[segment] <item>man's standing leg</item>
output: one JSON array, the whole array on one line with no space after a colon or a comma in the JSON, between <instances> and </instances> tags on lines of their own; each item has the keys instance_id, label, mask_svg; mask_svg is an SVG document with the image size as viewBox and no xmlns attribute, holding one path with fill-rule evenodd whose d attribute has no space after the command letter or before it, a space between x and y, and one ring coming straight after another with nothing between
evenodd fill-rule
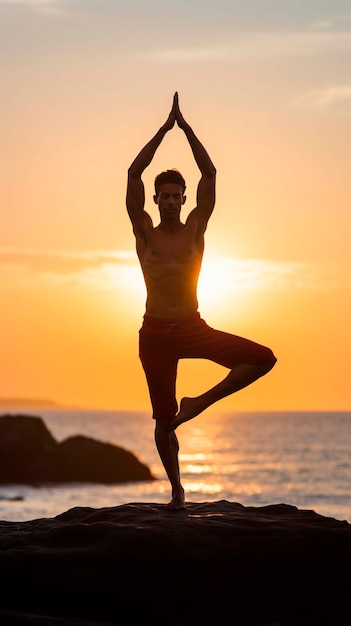
<instances>
[{"instance_id":1,"label":"man's standing leg","mask_svg":"<svg viewBox=\"0 0 351 626\"><path fill-rule=\"evenodd\" d=\"M185 501L184 490L181 483L178 456L179 446L176 434L169 430L169 423L164 423L157 420L155 430L155 440L158 452L170 482L172 490L172 500L167 506L168 509L176 510L185 509Z\"/></svg>"},{"instance_id":2,"label":"man's standing leg","mask_svg":"<svg viewBox=\"0 0 351 626\"><path fill-rule=\"evenodd\" d=\"M156 322L147 321L140 333L139 354L146 377L153 410L153 417L156 421L155 434L155 442L161 460L171 485L172 498L167 508L177 510L185 508L184 490L181 483L178 457L179 449L178 439L175 433L171 431L169 425L176 415L178 407L175 395L178 359L172 353L166 336L159 328L153 336L152 332ZM144 330L148 323L148 335Z\"/></svg>"}]
</instances>

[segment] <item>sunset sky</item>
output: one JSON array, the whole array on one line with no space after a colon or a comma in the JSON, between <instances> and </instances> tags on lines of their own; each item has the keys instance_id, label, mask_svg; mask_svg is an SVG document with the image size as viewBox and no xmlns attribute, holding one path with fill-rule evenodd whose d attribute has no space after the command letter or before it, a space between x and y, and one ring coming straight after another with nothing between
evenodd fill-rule
<instances>
[{"instance_id":1,"label":"sunset sky","mask_svg":"<svg viewBox=\"0 0 351 626\"><path fill-rule=\"evenodd\" d=\"M342 410L351 408L350 358L351 280L351 10L349 0L215 0L179 0L175 3L161 0L0 0L1 114L0 344L1 348L0 397L47 397L67 405L116 409L149 409L149 398L138 354L138 332L144 311L145 291L134 249L134 239L125 207L126 173L131 162L168 116L174 91L178 91L183 114L209 152L218 172L217 203L207 231L205 259L199 288L200 312L210 325L271 346L279 361L270 375L218 405L219 410ZM149 212L157 224L157 207L152 203L153 179L163 169L177 167L188 181L184 218L194 205L199 173L183 133L177 128L167 135L144 177ZM178 396L199 394L225 375L221 367L205 362L191 361L180 364Z\"/></svg>"}]
</instances>

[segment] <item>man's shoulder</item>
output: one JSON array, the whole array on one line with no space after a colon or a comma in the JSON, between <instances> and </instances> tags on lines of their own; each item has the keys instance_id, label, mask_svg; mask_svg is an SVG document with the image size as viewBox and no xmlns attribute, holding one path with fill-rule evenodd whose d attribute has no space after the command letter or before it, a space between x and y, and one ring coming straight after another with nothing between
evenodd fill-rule
<instances>
[{"instance_id":1,"label":"man's shoulder","mask_svg":"<svg viewBox=\"0 0 351 626\"><path fill-rule=\"evenodd\" d=\"M195 207L189 214L186 221L186 225L191 226L197 234L203 234L206 230L209 217L204 218L203 214L199 207Z\"/></svg>"},{"instance_id":2,"label":"man's shoulder","mask_svg":"<svg viewBox=\"0 0 351 626\"><path fill-rule=\"evenodd\" d=\"M138 217L138 219L134 219L132 223L133 225L133 231L136 238L140 237L145 238L148 232L154 230L153 222L149 214L145 210L144 209Z\"/></svg>"}]
</instances>

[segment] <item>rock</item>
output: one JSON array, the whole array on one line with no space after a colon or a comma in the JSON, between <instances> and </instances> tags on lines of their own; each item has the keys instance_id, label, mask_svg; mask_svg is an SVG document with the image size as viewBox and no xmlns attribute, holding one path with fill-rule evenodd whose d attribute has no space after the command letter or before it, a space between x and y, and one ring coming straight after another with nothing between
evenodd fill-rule
<instances>
[{"instance_id":1,"label":"rock","mask_svg":"<svg viewBox=\"0 0 351 626\"><path fill-rule=\"evenodd\" d=\"M58 443L51 434L41 418L24 415L5 415L0 418L0 456L1 462L0 483L38 484L43 483L82 482L119 483L123 482L153 480L155 479L147 466L141 463L132 453L112 444L100 442L88 437L80 436L71 437L62 442Z\"/></svg>"},{"instance_id":2,"label":"rock","mask_svg":"<svg viewBox=\"0 0 351 626\"><path fill-rule=\"evenodd\" d=\"M132 453L108 443L102 443L93 439L83 436L76 436L68 439L59 444L57 448L58 464L60 471L61 480L68 480L108 483L149 480L153 478L148 468L140 463Z\"/></svg>"},{"instance_id":3,"label":"rock","mask_svg":"<svg viewBox=\"0 0 351 626\"><path fill-rule=\"evenodd\" d=\"M171 512L159 504L128 504L111 508L74 508L52 519L42 519L25 522L0 522L0 570L7 574L3 577L0 622L7 626L14 624L30 624L30 615L36 614L32 624L57 624L94 626L98 624L170 626L233 626L253 625L288 626L350 626L351 622L351 525L285 504L257 507L245 507L237 503L220 501L212 503L188 503L186 511Z\"/></svg>"}]
</instances>

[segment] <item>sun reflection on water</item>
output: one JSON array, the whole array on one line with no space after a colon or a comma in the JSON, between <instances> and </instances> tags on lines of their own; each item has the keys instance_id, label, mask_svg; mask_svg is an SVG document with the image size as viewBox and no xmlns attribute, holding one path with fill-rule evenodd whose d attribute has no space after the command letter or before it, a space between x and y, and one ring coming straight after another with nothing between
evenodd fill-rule
<instances>
[{"instance_id":1,"label":"sun reflection on water","mask_svg":"<svg viewBox=\"0 0 351 626\"><path fill-rule=\"evenodd\" d=\"M184 467L184 471L188 473L201 474L201 473L206 474L213 472L213 466L209 465L204 465L186 464Z\"/></svg>"},{"instance_id":2,"label":"sun reflection on water","mask_svg":"<svg viewBox=\"0 0 351 626\"><path fill-rule=\"evenodd\" d=\"M237 484L232 484L232 493L235 495L240 495L249 496L261 494L263 491L262 485L255 483L247 484L249 483L239 484L241 483ZM227 487L228 489L228 484Z\"/></svg>"},{"instance_id":3,"label":"sun reflection on water","mask_svg":"<svg viewBox=\"0 0 351 626\"><path fill-rule=\"evenodd\" d=\"M186 461L202 461L209 460L213 457L212 456L211 454L199 453L188 453L190 454L183 453L179 453L179 458L181 462Z\"/></svg>"},{"instance_id":4,"label":"sun reflection on water","mask_svg":"<svg viewBox=\"0 0 351 626\"><path fill-rule=\"evenodd\" d=\"M192 482L184 481L184 487L186 493L196 493L207 494L211 495L220 493L223 489L223 485L219 483L213 483L211 484L203 482Z\"/></svg>"}]
</instances>

